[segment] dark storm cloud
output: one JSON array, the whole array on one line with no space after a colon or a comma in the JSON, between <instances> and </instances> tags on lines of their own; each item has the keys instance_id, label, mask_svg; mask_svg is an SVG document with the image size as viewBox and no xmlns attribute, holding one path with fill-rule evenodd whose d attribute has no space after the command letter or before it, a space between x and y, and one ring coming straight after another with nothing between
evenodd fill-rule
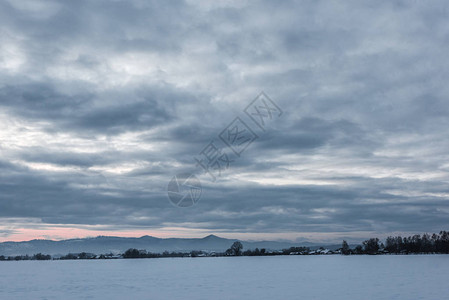
<instances>
[{"instance_id":1,"label":"dark storm cloud","mask_svg":"<svg viewBox=\"0 0 449 300\"><path fill-rule=\"evenodd\" d=\"M189 97L185 94L180 94L167 88L167 90L144 88L134 91L110 91L106 93L69 95L57 91L53 84L32 83L24 85L6 86L0 89L1 106L10 113L20 115L30 120L54 122L55 127L47 129L52 131L63 130L84 131L98 133L118 133L129 130L138 130L147 129L160 124L166 124L171 121L176 102ZM95 108L96 103L104 103L101 107ZM103 105L109 103L111 105Z\"/></svg>"},{"instance_id":2,"label":"dark storm cloud","mask_svg":"<svg viewBox=\"0 0 449 300\"><path fill-rule=\"evenodd\" d=\"M123 155L123 153L117 152L89 153L63 152L51 152L44 148L38 147L31 147L33 148L24 149L23 153L20 157L26 161L35 162L48 163L63 166L68 166L89 167L97 165L102 165L109 164L113 162L122 161L128 158L127 156L119 156L119 154ZM132 153L134 157L137 153Z\"/></svg>"},{"instance_id":3,"label":"dark storm cloud","mask_svg":"<svg viewBox=\"0 0 449 300\"><path fill-rule=\"evenodd\" d=\"M448 5L442 1L429 2L381 1L374 6L356 1L342 3L313 1L258 1L197 4L189 1L77 1L64 3L49 1L22 2L4 1L0 5L0 169L0 215L4 218L29 218L52 224L107 225L114 229L137 227L149 228L172 227L213 230L217 232L280 232L437 231L447 226L449 214L448 161L449 134L448 75ZM176 209L167 202L165 189L169 180L176 173L198 170L193 158L238 115L260 136L214 184L202 176L204 191L200 203L189 210ZM263 90L283 109L284 113L263 132L243 114L243 109ZM0 236L14 233L0 226Z\"/></svg>"}]
</instances>

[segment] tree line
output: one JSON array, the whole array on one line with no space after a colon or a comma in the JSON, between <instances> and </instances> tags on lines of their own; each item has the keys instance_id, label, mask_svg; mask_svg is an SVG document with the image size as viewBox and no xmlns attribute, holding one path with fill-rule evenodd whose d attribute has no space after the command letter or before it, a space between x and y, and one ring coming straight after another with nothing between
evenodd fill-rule
<instances>
[{"instance_id":1,"label":"tree line","mask_svg":"<svg viewBox=\"0 0 449 300\"><path fill-rule=\"evenodd\" d=\"M385 243L381 242L378 238L372 238L364 241L361 245L357 245L355 248L351 249L345 240L342 244L341 253L345 255L356 254L428 254L432 253L441 254L449 254L449 232L445 231L440 231L440 233L416 235L406 237L396 236L390 236L386 238Z\"/></svg>"},{"instance_id":2,"label":"tree line","mask_svg":"<svg viewBox=\"0 0 449 300\"><path fill-rule=\"evenodd\" d=\"M14 261L23 260L50 260L52 259L51 255L47 255L40 253L30 256L28 255L11 256L5 257L4 255L0 255L0 261L7 261L16 260Z\"/></svg>"}]
</instances>

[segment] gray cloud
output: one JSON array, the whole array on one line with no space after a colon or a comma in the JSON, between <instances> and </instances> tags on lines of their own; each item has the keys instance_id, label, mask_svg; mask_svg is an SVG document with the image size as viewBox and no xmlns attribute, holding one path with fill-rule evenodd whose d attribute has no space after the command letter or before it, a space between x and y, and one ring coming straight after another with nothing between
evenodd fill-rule
<instances>
[{"instance_id":1,"label":"gray cloud","mask_svg":"<svg viewBox=\"0 0 449 300\"><path fill-rule=\"evenodd\" d=\"M116 230L127 228L181 228L226 232L274 233L291 232L292 239L306 232L351 234L362 231L379 233L439 231L448 225L449 208L448 115L448 47L447 4L443 1L428 3L401 1L381 1L374 6L356 1L337 3L314 1L258 1L197 4L190 1L135 1L79 1L67 3L48 1L24 2L3 1L0 5L0 187L0 236L17 233L5 225L12 218L40 219L45 224L101 225ZM199 204L189 209L176 209L168 203L165 188L175 173L198 171L194 159L212 139L219 143L218 134L237 116L242 117L260 137L213 183L202 173L203 196ZM243 114L243 108L263 90L285 111L264 133Z\"/></svg>"}]
</instances>

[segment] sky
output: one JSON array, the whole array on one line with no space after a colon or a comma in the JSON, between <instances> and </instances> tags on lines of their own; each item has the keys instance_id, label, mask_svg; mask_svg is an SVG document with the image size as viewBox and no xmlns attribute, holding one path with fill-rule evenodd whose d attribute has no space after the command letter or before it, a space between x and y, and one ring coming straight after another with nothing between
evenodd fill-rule
<instances>
[{"instance_id":1,"label":"sky","mask_svg":"<svg viewBox=\"0 0 449 300\"><path fill-rule=\"evenodd\" d=\"M39 238L60 239L102 235L176 237L201 237L209 234L248 240L280 240L334 242L344 239L355 241L394 234L431 233L449 229L449 59L449 4L445 1L180 1L80 1L0 0L0 241L19 241ZM174 175L194 174L201 184L201 198L194 206L180 208L170 203L166 188ZM223 159L214 179L199 163L213 144ZM251 140L237 138L242 148L235 153L224 141L235 125L238 121ZM257 116L245 113L245 107L259 108L266 122L261 128Z\"/></svg>"}]
</instances>

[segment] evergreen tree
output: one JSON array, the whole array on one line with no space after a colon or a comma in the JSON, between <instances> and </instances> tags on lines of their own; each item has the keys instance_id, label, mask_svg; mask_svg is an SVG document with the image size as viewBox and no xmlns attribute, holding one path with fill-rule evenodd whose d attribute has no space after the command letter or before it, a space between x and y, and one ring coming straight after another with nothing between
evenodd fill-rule
<instances>
[{"instance_id":1,"label":"evergreen tree","mask_svg":"<svg viewBox=\"0 0 449 300\"><path fill-rule=\"evenodd\" d=\"M350 249L348 243L347 244L346 240L343 240L342 244L341 253L344 255L349 255L350 253Z\"/></svg>"}]
</instances>

